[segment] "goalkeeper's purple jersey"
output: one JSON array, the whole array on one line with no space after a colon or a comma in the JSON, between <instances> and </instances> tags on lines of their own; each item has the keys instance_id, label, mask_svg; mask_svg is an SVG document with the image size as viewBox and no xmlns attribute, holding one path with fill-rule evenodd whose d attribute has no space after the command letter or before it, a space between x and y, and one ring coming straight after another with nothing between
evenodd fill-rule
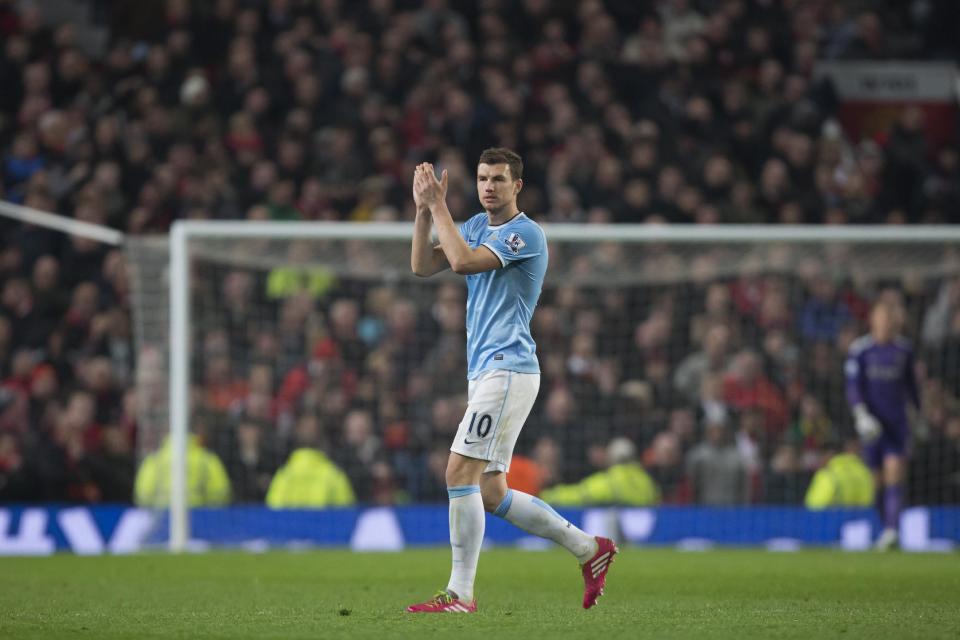
<instances>
[{"instance_id":1,"label":"goalkeeper's purple jersey","mask_svg":"<svg viewBox=\"0 0 960 640\"><path fill-rule=\"evenodd\" d=\"M871 335L865 335L852 342L845 366L847 400L851 407L862 403L883 425L885 430L905 431L909 429L907 410L908 403L919 408L919 400L914 368L914 356L908 340L898 337L887 343L878 343Z\"/></svg>"}]
</instances>

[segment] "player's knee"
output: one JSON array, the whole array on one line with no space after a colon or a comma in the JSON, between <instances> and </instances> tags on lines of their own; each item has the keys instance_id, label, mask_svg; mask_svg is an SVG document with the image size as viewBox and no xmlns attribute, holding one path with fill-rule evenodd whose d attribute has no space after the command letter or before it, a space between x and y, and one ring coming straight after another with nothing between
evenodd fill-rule
<instances>
[{"instance_id":1,"label":"player's knee","mask_svg":"<svg viewBox=\"0 0 960 640\"><path fill-rule=\"evenodd\" d=\"M493 471L492 472L484 473L480 481L480 485L481 495L485 510L492 513L501 505L507 495L508 489L505 472Z\"/></svg>"},{"instance_id":2,"label":"player's knee","mask_svg":"<svg viewBox=\"0 0 960 640\"><path fill-rule=\"evenodd\" d=\"M888 486L899 484L903 481L904 474L903 465L900 459L889 457L884 460L882 472L882 479L884 484Z\"/></svg>"},{"instance_id":3,"label":"player's knee","mask_svg":"<svg viewBox=\"0 0 960 640\"><path fill-rule=\"evenodd\" d=\"M448 488L476 484L478 484L478 478L480 471L474 468L470 461L456 454L451 454L448 460L447 467L445 473L445 480Z\"/></svg>"},{"instance_id":4,"label":"player's knee","mask_svg":"<svg viewBox=\"0 0 960 640\"><path fill-rule=\"evenodd\" d=\"M447 487L452 487L461 486L464 484L460 479L462 474L461 471L452 459L448 463L445 473L445 479Z\"/></svg>"}]
</instances>

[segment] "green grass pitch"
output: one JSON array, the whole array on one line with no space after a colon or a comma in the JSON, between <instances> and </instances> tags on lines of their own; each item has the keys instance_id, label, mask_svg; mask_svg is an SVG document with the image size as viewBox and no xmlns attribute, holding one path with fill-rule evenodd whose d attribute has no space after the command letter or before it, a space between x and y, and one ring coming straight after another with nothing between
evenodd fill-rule
<instances>
[{"instance_id":1,"label":"green grass pitch","mask_svg":"<svg viewBox=\"0 0 960 640\"><path fill-rule=\"evenodd\" d=\"M788 553L742 550L693 553L659 549L627 549L617 557L598 607L587 612L580 608L581 582L575 561L562 551L534 552L500 549L482 553L477 584L479 615L413 615L402 612L405 605L426 598L446 582L450 551L432 548L395 554L353 554L346 551L278 552L255 554L219 552L202 555L103 557L0 558L0 638L431 638L522 638L526 640L580 638L776 638L960 638L960 559L955 555L855 554L827 551Z\"/></svg>"}]
</instances>

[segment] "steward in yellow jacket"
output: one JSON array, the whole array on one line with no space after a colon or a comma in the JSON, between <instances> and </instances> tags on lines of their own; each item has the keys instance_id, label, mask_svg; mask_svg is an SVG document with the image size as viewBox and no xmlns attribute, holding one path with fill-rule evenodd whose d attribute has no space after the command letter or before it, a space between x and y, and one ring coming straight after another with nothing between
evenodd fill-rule
<instances>
[{"instance_id":1,"label":"steward in yellow jacket","mask_svg":"<svg viewBox=\"0 0 960 640\"><path fill-rule=\"evenodd\" d=\"M190 507L202 506L225 505L230 501L231 485L226 471L218 456L203 447L196 436L189 436L187 444L187 493L188 503ZM138 506L157 508L169 506L170 496L170 483L171 449L168 437L159 450L147 456L143 461L136 475L134 491L135 502Z\"/></svg>"},{"instance_id":2,"label":"steward in yellow jacket","mask_svg":"<svg viewBox=\"0 0 960 640\"><path fill-rule=\"evenodd\" d=\"M805 497L805 504L808 509L823 509L831 507L870 507L874 500L874 477L858 455L851 453L841 453L832 457L827 464L815 473Z\"/></svg>"},{"instance_id":3,"label":"steward in yellow jacket","mask_svg":"<svg viewBox=\"0 0 960 640\"><path fill-rule=\"evenodd\" d=\"M277 471L270 485L266 498L267 505L271 508L318 508L336 506L347 506L355 504L355 496L349 480L343 471L339 468L319 449L308 447L301 447L292 452L286 464Z\"/></svg>"},{"instance_id":4,"label":"steward in yellow jacket","mask_svg":"<svg viewBox=\"0 0 960 640\"><path fill-rule=\"evenodd\" d=\"M541 498L548 503L560 506L601 505L611 505L649 506L659 504L660 496L658 487L639 463L630 462L615 465L605 470L591 474L578 483L565 485L557 485L541 492Z\"/></svg>"},{"instance_id":5,"label":"steward in yellow jacket","mask_svg":"<svg viewBox=\"0 0 960 640\"><path fill-rule=\"evenodd\" d=\"M607 456L611 466L605 470L591 474L578 483L554 486L541 492L540 497L547 502L558 506L612 505L647 506L659 504L661 494L656 484L636 459L636 449L632 442L625 438L616 438L608 445Z\"/></svg>"}]
</instances>

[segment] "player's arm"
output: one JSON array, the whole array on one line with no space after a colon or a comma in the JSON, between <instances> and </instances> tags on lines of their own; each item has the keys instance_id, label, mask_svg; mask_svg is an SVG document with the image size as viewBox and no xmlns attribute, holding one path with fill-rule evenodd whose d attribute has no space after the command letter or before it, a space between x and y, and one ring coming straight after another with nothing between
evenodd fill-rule
<instances>
[{"instance_id":1,"label":"player's arm","mask_svg":"<svg viewBox=\"0 0 960 640\"><path fill-rule=\"evenodd\" d=\"M490 249L482 246L475 249L470 247L463 238L453 220L445 201L448 177L446 170L442 172L441 180L437 180L432 165L425 163L418 167L414 185L414 189L421 201L429 207L443 253L452 271L462 275L474 274L502 267L501 259Z\"/></svg>"},{"instance_id":2,"label":"player's arm","mask_svg":"<svg viewBox=\"0 0 960 640\"><path fill-rule=\"evenodd\" d=\"M863 403L863 395L861 386L862 382L861 376L862 372L857 351L850 351L844 364L844 371L846 384L845 388L848 405L852 408Z\"/></svg>"},{"instance_id":3,"label":"player's arm","mask_svg":"<svg viewBox=\"0 0 960 640\"><path fill-rule=\"evenodd\" d=\"M411 256L411 269L415 275L423 277L431 276L446 269L450 266L442 249L434 245L430 237L431 223L431 215L429 209L418 204L414 227Z\"/></svg>"},{"instance_id":4,"label":"player's arm","mask_svg":"<svg viewBox=\"0 0 960 640\"><path fill-rule=\"evenodd\" d=\"M453 271L462 275L474 274L500 268L502 264L499 257L491 250L483 245L475 249L467 244L459 232L445 203L441 201L431 208L441 247Z\"/></svg>"},{"instance_id":5,"label":"player's arm","mask_svg":"<svg viewBox=\"0 0 960 640\"><path fill-rule=\"evenodd\" d=\"M428 277L446 269L449 265L441 248L434 245L430 236L431 226L431 214L429 208L423 201L417 187L417 178L419 167L415 170L412 192L416 208L411 255L411 269L416 276Z\"/></svg>"},{"instance_id":6,"label":"player's arm","mask_svg":"<svg viewBox=\"0 0 960 640\"><path fill-rule=\"evenodd\" d=\"M860 359L860 351L851 351L844 366L846 381L846 394L848 402L854 417L854 424L857 432L861 439L868 442L874 440L880 435L882 428L878 420L869 411L865 403L863 389L865 382L865 372Z\"/></svg>"}]
</instances>

